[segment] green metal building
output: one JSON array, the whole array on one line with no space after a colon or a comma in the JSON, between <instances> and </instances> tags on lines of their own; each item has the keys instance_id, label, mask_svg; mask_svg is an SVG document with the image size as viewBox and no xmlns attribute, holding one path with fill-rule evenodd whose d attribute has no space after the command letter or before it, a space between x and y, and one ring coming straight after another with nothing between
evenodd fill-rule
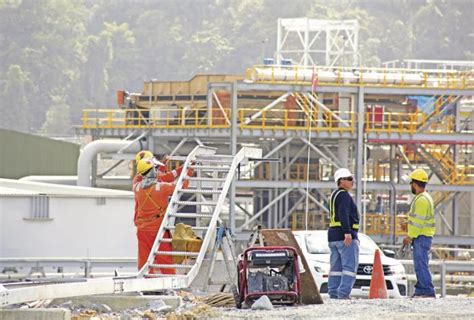
<instances>
[{"instance_id":1,"label":"green metal building","mask_svg":"<svg viewBox=\"0 0 474 320\"><path fill-rule=\"evenodd\" d=\"M25 176L34 175L77 175L77 162L80 152L80 145L73 143L55 140L44 137L3 129L0 129L0 178L6 178L17 179Z\"/></svg>"}]
</instances>

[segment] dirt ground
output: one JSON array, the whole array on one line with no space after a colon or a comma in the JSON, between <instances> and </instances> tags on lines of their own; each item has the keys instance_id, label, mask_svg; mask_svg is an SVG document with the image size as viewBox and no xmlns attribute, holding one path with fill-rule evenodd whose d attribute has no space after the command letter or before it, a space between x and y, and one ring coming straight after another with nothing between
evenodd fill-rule
<instances>
[{"instance_id":1,"label":"dirt ground","mask_svg":"<svg viewBox=\"0 0 474 320\"><path fill-rule=\"evenodd\" d=\"M379 300L356 299L352 300L339 300L325 299L324 304L320 305L289 307L275 307L275 309L266 311L247 310L240 310L233 308L212 308L216 313L207 317L218 319L269 319L273 320L282 319L373 319L445 319L474 319L474 298L460 297L447 297L449 298L427 299L401 299Z\"/></svg>"}]
</instances>

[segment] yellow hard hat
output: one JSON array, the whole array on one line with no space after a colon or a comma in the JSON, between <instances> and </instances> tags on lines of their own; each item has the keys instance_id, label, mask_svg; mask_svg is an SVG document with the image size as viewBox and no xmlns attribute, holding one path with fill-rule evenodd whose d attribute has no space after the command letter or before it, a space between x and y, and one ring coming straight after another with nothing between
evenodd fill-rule
<instances>
[{"instance_id":1,"label":"yellow hard hat","mask_svg":"<svg viewBox=\"0 0 474 320\"><path fill-rule=\"evenodd\" d=\"M425 170L421 169L416 169L411 173L410 177L413 181L414 180L420 181L426 183L428 182L428 175Z\"/></svg>"},{"instance_id":2,"label":"yellow hard hat","mask_svg":"<svg viewBox=\"0 0 474 320\"><path fill-rule=\"evenodd\" d=\"M149 159L154 157L153 153L151 151L147 150L141 150L143 151L139 151L136 155L136 160L137 164L141 159Z\"/></svg>"},{"instance_id":3,"label":"yellow hard hat","mask_svg":"<svg viewBox=\"0 0 474 320\"><path fill-rule=\"evenodd\" d=\"M155 158L152 152L148 150L143 150L139 152L138 152L136 156L136 161L137 165L138 163L141 159L151 159L155 167L156 166L164 166L164 164Z\"/></svg>"},{"instance_id":4,"label":"yellow hard hat","mask_svg":"<svg viewBox=\"0 0 474 320\"><path fill-rule=\"evenodd\" d=\"M144 158L144 159L139 160L136 167L137 174L138 174L142 175L148 171L150 170L148 169L154 168L154 164L152 160L153 159L148 159Z\"/></svg>"}]
</instances>

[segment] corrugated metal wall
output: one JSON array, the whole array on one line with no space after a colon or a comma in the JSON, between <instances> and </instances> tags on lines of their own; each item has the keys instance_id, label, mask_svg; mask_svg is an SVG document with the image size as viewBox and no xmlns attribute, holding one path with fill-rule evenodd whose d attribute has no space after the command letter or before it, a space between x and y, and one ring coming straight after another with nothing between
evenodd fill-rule
<instances>
[{"instance_id":1,"label":"corrugated metal wall","mask_svg":"<svg viewBox=\"0 0 474 320\"><path fill-rule=\"evenodd\" d=\"M77 175L77 162L81 147L77 144L59 141L43 137L12 131L0 129L0 177L15 179L31 175Z\"/></svg>"}]
</instances>

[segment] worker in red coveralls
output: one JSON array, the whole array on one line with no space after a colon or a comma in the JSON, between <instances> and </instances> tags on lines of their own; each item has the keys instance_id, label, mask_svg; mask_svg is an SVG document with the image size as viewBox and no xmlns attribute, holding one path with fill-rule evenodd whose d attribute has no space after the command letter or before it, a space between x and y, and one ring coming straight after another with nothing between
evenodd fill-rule
<instances>
[{"instance_id":1,"label":"worker in red coveralls","mask_svg":"<svg viewBox=\"0 0 474 320\"><path fill-rule=\"evenodd\" d=\"M165 182L173 182L180 175L182 170L182 166L180 166L175 170L167 171L166 164L156 159L151 151L147 150L142 150L136 154L135 160L137 165L140 159L151 159L157 169L157 180ZM134 179L134 183L142 178L140 175L136 175Z\"/></svg>"},{"instance_id":2,"label":"worker in red coveralls","mask_svg":"<svg viewBox=\"0 0 474 320\"><path fill-rule=\"evenodd\" d=\"M142 150L137 153L135 158L136 164L142 159L150 159L157 170L157 180L161 182L174 182L177 177L179 177L182 171L182 166L180 166L176 169L171 171L167 171L166 166L163 162L158 161L154 156L152 152L148 150ZM136 183L142 181L143 177L142 175L138 174L134 177L132 185L135 186ZM136 198L135 200L134 221L136 220L138 205Z\"/></svg>"},{"instance_id":3,"label":"worker in red coveralls","mask_svg":"<svg viewBox=\"0 0 474 320\"><path fill-rule=\"evenodd\" d=\"M138 267L139 271L143 267L147 260L166 211L169 199L173 193L177 183L162 182L157 179L157 171L154 163L152 159L141 159L137 164L137 174L142 178L134 182L133 189L137 206L134 221L137 228L138 250ZM154 264L172 264L172 256L159 255L155 259ZM172 251L171 243L162 243L158 249L160 251ZM169 268L160 268L160 272L164 274L175 274L175 269ZM166 238L172 238L168 230L166 230L163 237ZM183 188L187 188L189 182L187 179L183 184ZM190 169L188 175L192 174Z\"/></svg>"}]
</instances>

